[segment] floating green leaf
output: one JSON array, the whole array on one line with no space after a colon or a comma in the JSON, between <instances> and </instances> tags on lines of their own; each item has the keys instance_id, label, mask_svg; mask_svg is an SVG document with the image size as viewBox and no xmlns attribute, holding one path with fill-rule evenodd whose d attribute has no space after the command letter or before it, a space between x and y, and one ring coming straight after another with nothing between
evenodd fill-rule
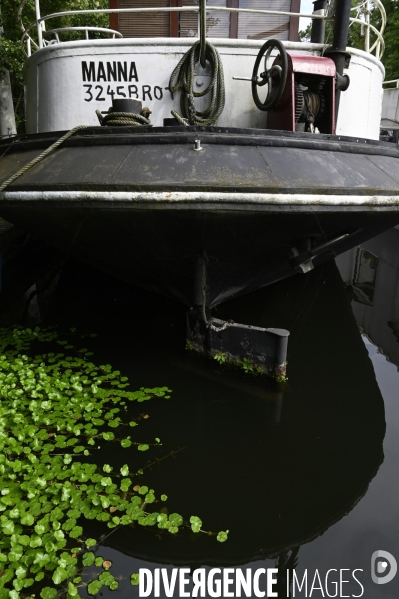
<instances>
[{"instance_id":1,"label":"floating green leaf","mask_svg":"<svg viewBox=\"0 0 399 599\"><path fill-rule=\"evenodd\" d=\"M62 567L58 567L54 572L52 578L54 583L58 585L68 577L68 575L67 571L63 568Z\"/></svg>"},{"instance_id":2,"label":"floating green leaf","mask_svg":"<svg viewBox=\"0 0 399 599\"><path fill-rule=\"evenodd\" d=\"M147 451L149 449L149 445L147 444L142 444L138 445L138 450L141 451Z\"/></svg>"},{"instance_id":3,"label":"floating green leaf","mask_svg":"<svg viewBox=\"0 0 399 599\"><path fill-rule=\"evenodd\" d=\"M78 590L74 584L70 582L68 584L68 595L71 597L76 597L78 594Z\"/></svg>"},{"instance_id":4,"label":"floating green leaf","mask_svg":"<svg viewBox=\"0 0 399 599\"><path fill-rule=\"evenodd\" d=\"M139 584L139 574L137 573L133 573L130 578L131 582L132 585L135 586Z\"/></svg>"},{"instance_id":5,"label":"floating green leaf","mask_svg":"<svg viewBox=\"0 0 399 599\"><path fill-rule=\"evenodd\" d=\"M96 581L92 581L88 586L88 593L91 595L96 595L101 589L103 585L103 583L99 580L94 580Z\"/></svg>"},{"instance_id":6,"label":"floating green leaf","mask_svg":"<svg viewBox=\"0 0 399 599\"><path fill-rule=\"evenodd\" d=\"M173 513L169 515L169 520L172 526L177 527L182 525L183 523L183 518L180 514L176 513Z\"/></svg>"},{"instance_id":7,"label":"floating green leaf","mask_svg":"<svg viewBox=\"0 0 399 599\"><path fill-rule=\"evenodd\" d=\"M76 526L70 531L69 536L72 538L77 538L81 536L83 532L83 528L79 526Z\"/></svg>"},{"instance_id":8,"label":"floating green leaf","mask_svg":"<svg viewBox=\"0 0 399 599\"><path fill-rule=\"evenodd\" d=\"M94 564L95 560L95 554L92 552L85 552L83 556L82 562L85 567L91 566Z\"/></svg>"},{"instance_id":9,"label":"floating green leaf","mask_svg":"<svg viewBox=\"0 0 399 599\"><path fill-rule=\"evenodd\" d=\"M229 530L225 530L227 531L220 531L217 536L217 541L221 542L225 542L227 540L228 536Z\"/></svg>"},{"instance_id":10,"label":"floating green leaf","mask_svg":"<svg viewBox=\"0 0 399 599\"><path fill-rule=\"evenodd\" d=\"M55 598L57 594L57 590L55 588L51 587L47 587L43 588L40 594L40 597L43 599L54 599L54 596Z\"/></svg>"},{"instance_id":11,"label":"floating green leaf","mask_svg":"<svg viewBox=\"0 0 399 599\"><path fill-rule=\"evenodd\" d=\"M194 533L198 533L201 529L202 525L202 521L199 517L193 516L189 518L191 519L190 520L191 528Z\"/></svg>"}]
</instances>

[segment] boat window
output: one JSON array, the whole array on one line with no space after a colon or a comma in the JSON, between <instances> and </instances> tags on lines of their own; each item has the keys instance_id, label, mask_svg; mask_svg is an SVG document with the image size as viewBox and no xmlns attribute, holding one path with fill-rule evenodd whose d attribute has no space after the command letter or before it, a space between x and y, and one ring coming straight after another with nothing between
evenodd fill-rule
<instances>
[{"instance_id":1,"label":"boat window","mask_svg":"<svg viewBox=\"0 0 399 599\"><path fill-rule=\"evenodd\" d=\"M207 36L211 38L230 38L230 13L225 11L212 11L207 13ZM180 15L180 25L179 29L180 37L198 37L198 17L197 13L187 13L182 12ZM219 6L226 7L226 0L208 0L206 5L213 6ZM192 0L183 0L182 5L185 6L198 6L198 1Z\"/></svg>"},{"instance_id":2,"label":"boat window","mask_svg":"<svg viewBox=\"0 0 399 599\"><path fill-rule=\"evenodd\" d=\"M119 31L125 37L170 37L170 12L155 13L123 13L119 14ZM118 4L118 8L142 8L170 7L170 0L119 0Z\"/></svg>"},{"instance_id":3,"label":"boat window","mask_svg":"<svg viewBox=\"0 0 399 599\"><path fill-rule=\"evenodd\" d=\"M232 13L225 11L208 11L207 16L207 37L214 38L266 39L271 38L296 41L298 33L298 18L281 15L267 15L244 13ZM126 37L198 37L198 16L196 12L155 12L153 13L123 13L111 18L113 28L117 29ZM298 12L300 5L300 0L207 0L207 6L232 7L236 8L287 11ZM198 6L198 0L110 0L110 6L114 8L150 8L176 6Z\"/></svg>"},{"instance_id":4,"label":"boat window","mask_svg":"<svg viewBox=\"0 0 399 599\"><path fill-rule=\"evenodd\" d=\"M273 38L283 40L289 40L289 34L290 18L283 15L265 15L246 13L240 13L238 19L238 38L243 39L262 39ZM240 8L252 9L291 11L291 0L240 0Z\"/></svg>"}]
</instances>

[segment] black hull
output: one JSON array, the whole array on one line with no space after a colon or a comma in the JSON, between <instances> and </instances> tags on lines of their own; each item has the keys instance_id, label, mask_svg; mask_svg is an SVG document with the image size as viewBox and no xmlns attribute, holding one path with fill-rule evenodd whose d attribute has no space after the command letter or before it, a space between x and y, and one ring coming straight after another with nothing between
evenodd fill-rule
<instances>
[{"instance_id":1,"label":"black hull","mask_svg":"<svg viewBox=\"0 0 399 599\"><path fill-rule=\"evenodd\" d=\"M234 296L249 292L296 273L310 246L316 249L311 257L313 266L319 264L399 223L399 151L391 145L367 140L261 131L239 131L210 128L206 130L164 128L151 130L95 128L83 131L7 187L0 202L0 216L29 231L70 255L125 280L175 298L189 305L199 303L195 296L196 265L199 258L205 258L207 304L212 307ZM25 136L12 144L0 143L0 184L61 135L49 134L45 136ZM193 152L194 140L201 138L203 151Z\"/></svg>"}]
</instances>

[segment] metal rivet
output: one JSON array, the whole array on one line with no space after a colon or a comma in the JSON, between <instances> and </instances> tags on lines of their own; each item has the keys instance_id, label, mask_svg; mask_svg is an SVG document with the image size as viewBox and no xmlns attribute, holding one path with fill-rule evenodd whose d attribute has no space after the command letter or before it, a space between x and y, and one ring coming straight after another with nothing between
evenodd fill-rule
<instances>
[{"instance_id":1,"label":"metal rivet","mask_svg":"<svg viewBox=\"0 0 399 599\"><path fill-rule=\"evenodd\" d=\"M196 138L195 143L193 150L196 151L202 151L204 149L201 145L201 142L198 138L197 140Z\"/></svg>"}]
</instances>

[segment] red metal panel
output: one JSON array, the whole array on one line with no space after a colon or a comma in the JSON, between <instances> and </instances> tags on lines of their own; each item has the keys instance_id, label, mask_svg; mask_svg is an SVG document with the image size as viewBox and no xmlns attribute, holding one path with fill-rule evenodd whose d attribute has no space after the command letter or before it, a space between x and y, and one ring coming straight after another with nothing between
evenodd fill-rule
<instances>
[{"instance_id":1,"label":"red metal panel","mask_svg":"<svg viewBox=\"0 0 399 599\"><path fill-rule=\"evenodd\" d=\"M324 96L326 100L326 106L327 116L324 122L324 128L321 133L335 134L335 79L336 71L334 62L331 59L302 53L287 52L288 62L288 69L287 82L282 97L276 107L268 111L267 124L267 129L295 131L295 81L296 75L303 74L322 77L326 79ZM273 64L281 65L281 59L279 54ZM278 79L273 80L273 87L278 86Z\"/></svg>"},{"instance_id":2,"label":"red metal panel","mask_svg":"<svg viewBox=\"0 0 399 599\"><path fill-rule=\"evenodd\" d=\"M334 62L329 58L310 55L312 54L302 54L291 52L287 52L291 59L293 71L298 72L318 75L322 75L328 77L335 77L336 73L336 68Z\"/></svg>"},{"instance_id":3,"label":"red metal panel","mask_svg":"<svg viewBox=\"0 0 399 599\"><path fill-rule=\"evenodd\" d=\"M287 51L288 63L288 70L287 81L281 98L277 106L267 112L267 129L282 130L295 131L295 113L293 100L295 97L295 84L291 58L290 54ZM281 59L279 54L272 64L281 66ZM278 80L273 80L273 87L278 86Z\"/></svg>"}]
</instances>

